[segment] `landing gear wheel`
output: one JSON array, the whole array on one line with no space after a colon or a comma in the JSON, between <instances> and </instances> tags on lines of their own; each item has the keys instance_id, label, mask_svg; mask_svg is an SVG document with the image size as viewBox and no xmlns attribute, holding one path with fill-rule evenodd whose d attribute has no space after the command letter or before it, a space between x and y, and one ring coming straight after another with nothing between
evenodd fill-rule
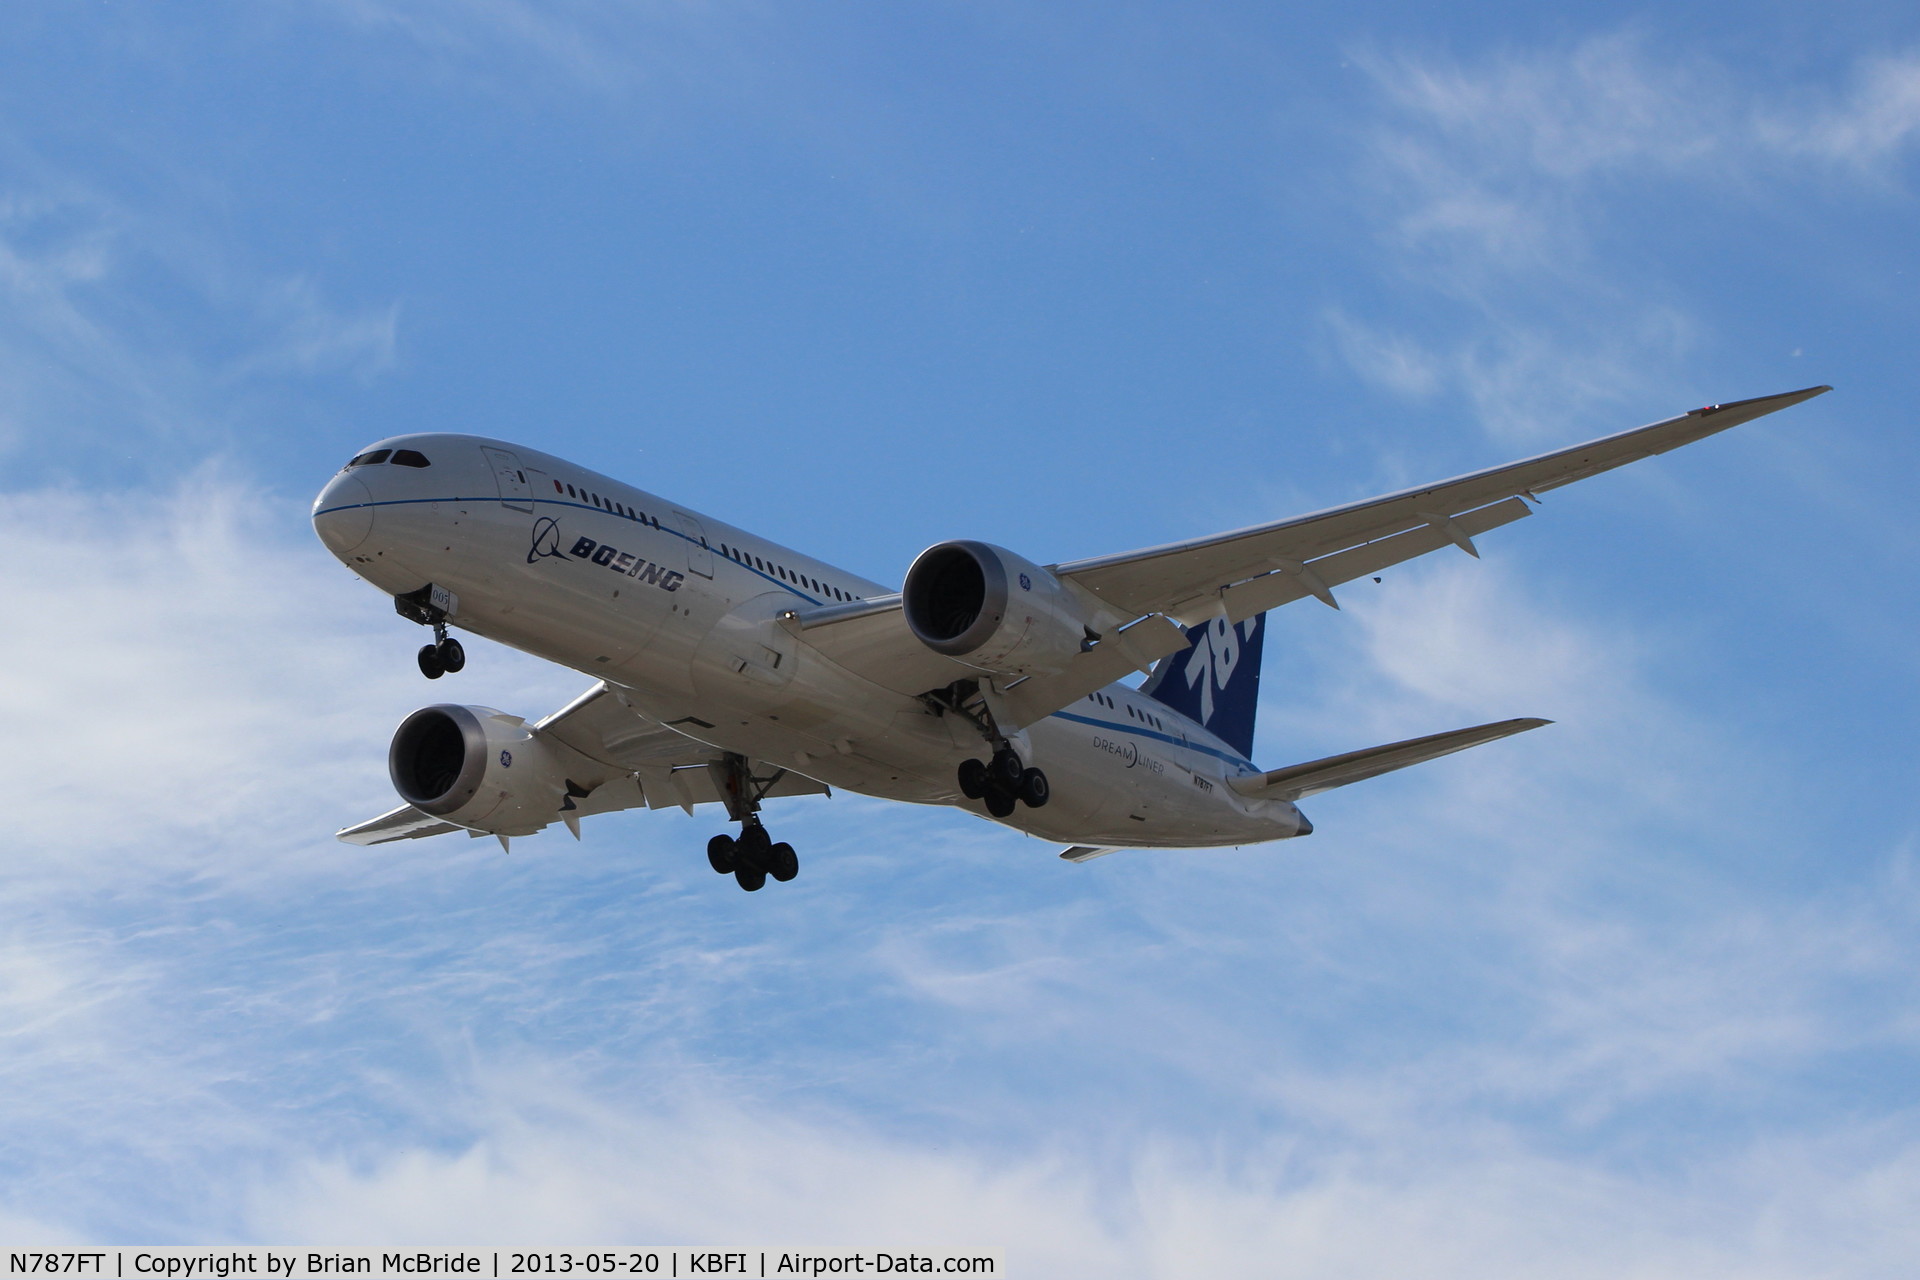
<instances>
[{"instance_id":1,"label":"landing gear wheel","mask_svg":"<svg viewBox=\"0 0 1920 1280\"><path fill-rule=\"evenodd\" d=\"M997 788L988 792L984 799L988 813L995 818L1006 818L1014 812L1017 803L1015 797L1009 792Z\"/></svg>"},{"instance_id":2,"label":"landing gear wheel","mask_svg":"<svg viewBox=\"0 0 1920 1280\"><path fill-rule=\"evenodd\" d=\"M760 890L766 882L767 874L764 870L739 865L733 873L740 888L748 892L754 892Z\"/></svg>"},{"instance_id":3,"label":"landing gear wheel","mask_svg":"<svg viewBox=\"0 0 1920 1280\"><path fill-rule=\"evenodd\" d=\"M977 758L969 758L958 766L958 784L963 795L970 800L981 799L987 792L991 782L987 765Z\"/></svg>"},{"instance_id":4,"label":"landing gear wheel","mask_svg":"<svg viewBox=\"0 0 1920 1280\"><path fill-rule=\"evenodd\" d=\"M420 649L417 656L418 667L422 675L429 679L437 679L446 673L447 668L443 664L437 646L430 643Z\"/></svg>"},{"instance_id":5,"label":"landing gear wheel","mask_svg":"<svg viewBox=\"0 0 1920 1280\"><path fill-rule=\"evenodd\" d=\"M797 856L791 845L785 842L772 844L768 854L768 871L774 879L784 883L797 877L799 867Z\"/></svg>"},{"instance_id":6,"label":"landing gear wheel","mask_svg":"<svg viewBox=\"0 0 1920 1280\"><path fill-rule=\"evenodd\" d=\"M434 647L437 653L439 663L446 673L457 673L463 669L466 659L463 647L456 638L446 637L438 642Z\"/></svg>"},{"instance_id":7,"label":"landing gear wheel","mask_svg":"<svg viewBox=\"0 0 1920 1280\"><path fill-rule=\"evenodd\" d=\"M1022 774L1017 793L1019 799L1031 808L1038 808L1044 806L1050 797L1050 786L1045 773L1036 768L1028 768Z\"/></svg>"},{"instance_id":8,"label":"landing gear wheel","mask_svg":"<svg viewBox=\"0 0 1920 1280\"><path fill-rule=\"evenodd\" d=\"M734 871L735 863L736 841L730 836L723 833L710 839L707 848L707 855L712 869L718 874L728 874Z\"/></svg>"},{"instance_id":9,"label":"landing gear wheel","mask_svg":"<svg viewBox=\"0 0 1920 1280\"><path fill-rule=\"evenodd\" d=\"M1024 767L1018 755L1010 749L1003 749L995 752L989 766L990 775L997 781L1010 785L1017 785L1021 778Z\"/></svg>"},{"instance_id":10,"label":"landing gear wheel","mask_svg":"<svg viewBox=\"0 0 1920 1280\"><path fill-rule=\"evenodd\" d=\"M764 872L768 865L772 843L764 827L755 825L746 827L734 845L734 863L736 870L743 867Z\"/></svg>"}]
</instances>

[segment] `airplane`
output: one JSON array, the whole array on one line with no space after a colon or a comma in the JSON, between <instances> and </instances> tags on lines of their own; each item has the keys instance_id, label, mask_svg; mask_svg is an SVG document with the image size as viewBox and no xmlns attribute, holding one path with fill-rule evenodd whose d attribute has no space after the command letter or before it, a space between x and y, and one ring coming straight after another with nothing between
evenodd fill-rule
<instances>
[{"instance_id":1,"label":"airplane","mask_svg":"<svg viewBox=\"0 0 1920 1280\"><path fill-rule=\"evenodd\" d=\"M435 433L386 438L355 455L316 497L311 518L324 546L435 637L416 656L421 674L435 680L466 666L456 627L577 670L595 683L565 707L535 722L485 706L436 703L407 715L389 743L389 774L403 805L337 834L360 846L455 832L509 840L604 812L720 804L740 832L711 838L708 864L749 892L798 874L796 851L770 837L760 815L764 800L848 791L907 802L956 806L1067 847L1059 856L1080 863L1123 849L1239 846L1311 834L1298 800L1544 725L1542 718L1507 719L1265 770L1251 759L1266 612L1301 599L1339 608L1332 588L1449 546L1477 558L1475 538L1531 514L1543 492L1704 438L1831 390L1823 386L1715 406L1528 459L1298 517L1121 554L1043 565L981 540L943 541L916 556L897 590L545 452L482 437Z\"/></svg>"}]
</instances>

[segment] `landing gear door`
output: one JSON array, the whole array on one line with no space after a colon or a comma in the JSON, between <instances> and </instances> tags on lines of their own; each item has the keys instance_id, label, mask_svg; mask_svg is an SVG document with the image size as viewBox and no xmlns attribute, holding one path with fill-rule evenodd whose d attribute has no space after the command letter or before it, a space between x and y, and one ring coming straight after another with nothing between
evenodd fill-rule
<instances>
[{"instance_id":1,"label":"landing gear door","mask_svg":"<svg viewBox=\"0 0 1920 1280\"><path fill-rule=\"evenodd\" d=\"M526 473L516 456L508 451L482 445L481 450L494 474L502 504L513 510L531 512L533 508L531 489Z\"/></svg>"},{"instance_id":2,"label":"landing gear door","mask_svg":"<svg viewBox=\"0 0 1920 1280\"><path fill-rule=\"evenodd\" d=\"M711 554L703 528L696 518L686 513L675 511L675 516L688 541L688 563L690 572L709 578L713 578L713 566Z\"/></svg>"}]
</instances>

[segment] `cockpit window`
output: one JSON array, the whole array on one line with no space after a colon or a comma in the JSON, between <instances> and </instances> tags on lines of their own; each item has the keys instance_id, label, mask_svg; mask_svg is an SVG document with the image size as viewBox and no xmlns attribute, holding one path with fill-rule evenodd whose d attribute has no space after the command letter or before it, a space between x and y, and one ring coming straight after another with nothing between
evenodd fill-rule
<instances>
[{"instance_id":1,"label":"cockpit window","mask_svg":"<svg viewBox=\"0 0 1920 1280\"><path fill-rule=\"evenodd\" d=\"M383 463L389 459L392 450L380 449L367 452L354 457L347 465L349 468L353 467Z\"/></svg>"},{"instance_id":2,"label":"cockpit window","mask_svg":"<svg viewBox=\"0 0 1920 1280\"><path fill-rule=\"evenodd\" d=\"M394 452L391 459L392 464L417 468L425 468L431 465L428 459L421 453L415 450L407 449L402 449Z\"/></svg>"}]
</instances>

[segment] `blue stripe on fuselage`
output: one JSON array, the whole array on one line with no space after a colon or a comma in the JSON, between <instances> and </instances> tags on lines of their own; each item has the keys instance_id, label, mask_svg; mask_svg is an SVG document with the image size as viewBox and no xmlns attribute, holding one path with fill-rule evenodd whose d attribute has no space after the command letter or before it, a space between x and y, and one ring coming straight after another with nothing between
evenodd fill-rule
<instances>
[{"instance_id":1,"label":"blue stripe on fuselage","mask_svg":"<svg viewBox=\"0 0 1920 1280\"><path fill-rule=\"evenodd\" d=\"M1113 730L1162 742L1174 746L1202 753L1232 764L1256 768L1244 757L1208 746L1202 743L1135 726L1078 715L1063 710L1052 713L1054 717L1097 728Z\"/></svg>"}]
</instances>

